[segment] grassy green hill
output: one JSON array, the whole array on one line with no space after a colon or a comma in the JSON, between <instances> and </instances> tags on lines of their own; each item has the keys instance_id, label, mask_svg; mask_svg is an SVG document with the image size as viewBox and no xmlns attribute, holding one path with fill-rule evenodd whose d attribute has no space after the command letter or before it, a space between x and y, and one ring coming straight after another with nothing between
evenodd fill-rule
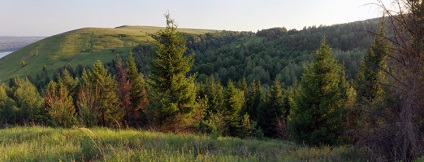
<instances>
[{"instance_id":1,"label":"grassy green hill","mask_svg":"<svg viewBox=\"0 0 424 162\"><path fill-rule=\"evenodd\" d=\"M160 27L140 26L123 26L115 28L84 28L71 31L49 37L27 46L7 56L0 59L0 81L4 81L14 76L19 76L34 75L42 70L43 66L46 66L51 71L68 64L75 67L79 64L86 65L91 65L98 59L104 62L108 62L115 58L117 53L124 57L125 57L132 48L137 45L146 43L153 40L150 35L161 29ZM195 34L201 34L217 31L212 30L190 29L179 29L180 32ZM25 62L25 66L22 66L22 62Z\"/></svg>"},{"instance_id":2,"label":"grassy green hill","mask_svg":"<svg viewBox=\"0 0 424 162\"><path fill-rule=\"evenodd\" d=\"M183 135L167 134L133 130L115 130L103 128L96 128L92 129L82 128L67 129L57 128L35 127L15 127L17 128L0 129L0 161L306 161L356 161L361 160L352 151L352 147L327 147L317 148L301 147L289 142L278 140L268 140L242 139L225 137L211 138L206 136L189 134Z\"/></svg>"}]
</instances>

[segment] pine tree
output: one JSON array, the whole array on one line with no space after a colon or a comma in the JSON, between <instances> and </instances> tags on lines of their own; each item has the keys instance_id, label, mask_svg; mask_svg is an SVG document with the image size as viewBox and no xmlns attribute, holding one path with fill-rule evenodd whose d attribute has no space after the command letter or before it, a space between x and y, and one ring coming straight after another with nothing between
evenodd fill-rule
<instances>
[{"instance_id":1,"label":"pine tree","mask_svg":"<svg viewBox=\"0 0 424 162\"><path fill-rule=\"evenodd\" d=\"M98 117L100 106L99 102L100 96L100 94L99 87L95 86L95 83L91 81L91 79L88 72L84 69L83 70L80 80L79 79L78 92L76 104L78 108L78 112L80 119L81 124L85 125L87 127L92 127L98 125Z\"/></svg>"},{"instance_id":2,"label":"pine tree","mask_svg":"<svg viewBox=\"0 0 424 162\"><path fill-rule=\"evenodd\" d=\"M52 81L49 83L46 90L44 106L47 112L53 120L54 125L59 125L66 128L70 127L76 124L77 122L76 115L76 111L71 94L70 95L67 85L63 82L63 78L59 81L58 85L56 82ZM62 75L65 76L67 75Z\"/></svg>"},{"instance_id":3,"label":"pine tree","mask_svg":"<svg viewBox=\"0 0 424 162\"><path fill-rule=\"evenodd\" d=\"M226 121L228 125L227 130L228 128L228 134L232 136L237 136L239 132L240 124L240 123L242 119L240 113L240 111L244 103L244 92L236 88L231 80L230 80L227 85L227 89L225 93L225 108L226 108L223 113Z\"/></svg>"},{"instance_id":4,"label":"pine tree","mask_svg":"<svg viewBox=\"0 0 424 162\"><path fill-rule=\"evenodd\" d=\"M74 84L76 84L74 78L70 75L69 71L65 68L64 70L58 79L58 82L61 82L65 87L63 88L65 88L72 94L76 85Z\"/></svg>"},{"instance_id":5,"label":"pine tree","mask_svg":"<svg viewBox=\"0 0 424 162\"><path fill-rule=\"evenodd\" d=\"M263 103L259 107L257 115L258 122L258 126L262 129L265 136L270 137L276 137L277 135L277 130L276 132L277 124L277 120L278 120L283 117L284 107L284 98L282 89L278 80L275 80L273 85L268 91L265 99Z\"/></svg>"},{"instance_id":6,"label":"pine tree","mask_svg":"<svg viewBox=\"0 0 424 162\"><path fill-rule=\"evenodd\" d=\"M218 82L214 80L213 74L211 77L206 80L206 90L205 94L208 99L208 107L207 111L213 113L217 113L223 111L224 103L224 87Z\"/></svg>"},{"instance_id":7,"label":"pine tree","mask_svg":"<svg viewBox=\"0 0 424 162\"><path fill-rule=\"evenodd\" d=\"M185 42L181 35L176 31L178 27L174 24L174 20L170 19L169 14L166 14L166 29L162 30L157 33L156 54L151 65L151 80L150 84L153 90L152 95L153 98L150 107L153 114L156 118L156 122L160 125L167 128L163 128L173 131L178 131L178 129L186 127L186 123L184 121L189 118L190 112L194 109L196 93L194 82L195 76L186 77L193 63L193 55L184 56L185 50L186 52ZM165 122L169 125L164 125Z\"/></svg>"},{"instance_id":8,"label":"pine tree","mask_svg":"<svg viewBox=\"0 0 424 162\"><path fill-rule=\"evenodd\" d=\"M298 142L302 142L311 145L337 144L339 135L343 132L343 121L344 103L346 94L342 94L347 91L343 89L341 78L345 78L342 73L340 65L338 65L335 59L331 55L331 50L324 38L319 49L315 52L313 61L306 67L301 79L299 94L294 97L294 105L289 116L288 127L293 138Z\"/></svg>"},{"instance_id":9,"label":"pine tree","mask_svg":"<svg viewBox=\"0 0 424 162\"><path fill-rule=\"evenodd\" d=\"M149 101L148 99L147 92L147 86L143 77L143 74L139 73L138 69L135 62L134 55L131 51L127 62L127 66L129 78L130 88L129 90L130 94L131 107L128 108L126 112L125 119L133 122L129 123L135 126L136 122L137 123L143 122L138 120L146 120L144 119L140 119L140 115L145 115L145 108Z\"/></svg>"},{"instance_id":10,"label":"pine tree","mask_svg":"<svg viewBox=\"0 0 424 162\"><path fill-rule=\"evenodd\" d=\"M371 45L367 50L367 52L360 64L359 72L356 79L357 101L363 104L367 104L374 101L377 102L381 101L383 96L383 89L381 84L386 82L385 72L383 72L383 69L386 68L386 59L389 52L390 42L386 39L385 34L384 24L382 24L379 29L376 36L373 41Z\"/></svg>"},{"instance_id":11,"label":"pine tree","mask_svg":"<svg viewBox=\"0 0 424 162\"><path fill-rule=\"evenodd\" d=\"M118 84L117 93L117 95L119 99L120 106L125 109L125 113L124 117L125 121L131 125L133 125L131 123L135 122L134 119L130 119L131 114L132 115L137 115L137 113L135 112L130 111L132 107L132 104L130 96L130 87L131 89L128 71L128 69L124 69L122 64L122 60L118 55L117 60L116 68L117 70L116 80Z\"/></svg>"},{"instance_id":12,"label":"pine tree","mask_svg":"<svg viewBox=\"0 0 424 162\"><path fill-rule=\"evenodd\" d=\"M100 96L98 101L99 105L98 114L99 112L98 121L101 126L110 126L114 125L118 123L122 120L124 114L124 110L120 107L118 98L116 94L117 90L117 83L107 71L101 62L97 60L92 69L90 73L90 77L91 81L96 89L98 88Z\"/></svg>"},{"instance_id":13,"label":"pine tree","mask_svg":"<svg viewBox=\"0 0 424 162\"><path fill-rule=\"evenodd\" d=\"M262 88L260 84L260 82L253 81L250 85L248 89L247 88L247 93L245 93L245 103L243 107L243 114L246 113L248 113L250 117L253 121L256 121L257 119L257 111L262 95Z\"/></svg>"}]
</instances>

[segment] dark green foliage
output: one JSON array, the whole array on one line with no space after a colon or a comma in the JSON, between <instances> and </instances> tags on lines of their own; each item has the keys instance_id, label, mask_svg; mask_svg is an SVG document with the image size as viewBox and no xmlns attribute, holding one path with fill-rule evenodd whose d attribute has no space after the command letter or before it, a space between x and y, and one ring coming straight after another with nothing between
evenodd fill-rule
<instances>
[{"instance_id":1,"label":"dark green foliage","mask_svg":"<svg viewBox=\"0 0 424 162\"><path fill-rule=\"evenodd\" d=\"M283 114L285 106L283 92L281 88L280 84L278 80L274 80L274 85L270 88L269 88L264 97L264 99L261 103L258 109L257 118L258 125L262 130L265 136L270 137L276 137L278 136L277 129L277 120L282 119L284 119Z\"/></svg>"},{"instance_id":2,"label":"dark green foliage","mask_svg":"<svg viewBox=\"0 0 424 162\"><path fill-rule=\"evenodd\" d=\"M207 97L208 105L208 112L217 113L224 110L224 88L220 83L215 80L213 76L209 77L211 78L208 78L203 89L204 93L205 94L199 94L200 97L204 97L203 96Z\"/></svg>"},{"instance_id":3,"label":"dark green foliage","mask_svg":"<svg viewBox=\"0 0 424 162\"><path fill-rule=\"evenodd\" d=\"M343 117L345 97L345 89L346 85L342 85L344 77L343 74L342 69L331 55L331 49L326 43L324 38L320 47L314 54L314 61L307 66L301 80L299 94L294 97L294 101L289 118L288 125L292 138L298 142L313 145L318 145L335 144L339 142L338 139L343 131Z\"/></svg>"},{"instance_id":4,"label":"dark green foliage","mask_svg":"<svg viewBox=\"0 0 424 162\"><path fill-rule=\"evenodd\" d=\"M234 86L232 81L227 82L227 89L224 96L225 96L224 104L225 104L224 114L224 118L226 121L228 125L228 134L233 136L237 136L239 131L241 118L240 111L244 103L244 92L238 89Z\"/></svg>"},{"instance_id":5,"label":"dark green foliage","mask_svg":"<svg viewBox=\"0 0 424 162\"><path fill-rule=\"evenodd\" d=\"M368 49L366 54L361 62L358 74L356 80L357 99L359 103L365 104L368 102L373 102L375 99L377 103L382 100L383 94L383 89L381 84L386 82L385 72L382 70L386 68L386 59L389 53L390 44L389 40L386 39L384 26L381 25L371 45Z\"/></svg>"},{"instance_id":6,"label":"dark green foliage","mask_svg":"<svg viewBox=\"0 0 424 162\"><path fill-rule=\"evenodd\" d=\"M184 123L186 119L190 118L189 114L195 107L196 92L194 82L195 77L191 76L187 78L187 74L193 64L193 55L184 56L184 52L186 51L185 42L183 38L176 31L177 27L172 19L170 19L169 14L166 17L167 28L158 32L156 38L157 41L156 46L156 54L150 68L151 68L150 84L152 88L150 110L154 117L154 121L160 125L166 127L170 126L170 124L175 124L175 127L169 128L173 131L178 131L179 128L183 129L188 123ZM162 125L165 123L169 125Z\"/></svg>"},{"instance_id":7,"label":"dark green foliage","mask_svg":"<svg viewBox=\"0 0 424 162\"><path fill-rule=\"evenodd\" d=\"M245 103L243 107L242 114L247 113L252 120L257 121L257 110L261 100L262 94L262 88L260 84L262 83L254 81L250 84L250 85L248 89L245 94Z\"/></svg>"},{"instance_id":8,"label":"dark green foliage","mask_svg":"<svg viewBox=\"0 0 424 162\"><path fill-rule=\"evenodd\" d=\"M130 124L134 126L141 123L142 122L140 117L141 115L145 115L145 109L147 102L148 104L147 90L147 86L143 77L143 74L139 73L135 61L132 51L129 55L127 63L128 74L129 78L129 88L130 86L129 92L129 96L131 103L130 107L126 110L126 113L125 118Z\"/></svg>"},{"instance_id":9,"label":"dark green foliage","mask_svg":"<svg viewBox=\"0 0 424 162\"><path fill-rule=\"evenodd\" d=\"M117 84L110 74L108 74L102 63L98 60L93 66L93 68L89 74L90 80L94 85L92 85L94 89L98 91L100 95L97 101L99 106L98 113L98 117L99 125L106 126L110 126L118 124L121 121L124 114L121 107L120 107L118 98L116 94L117 88Z\"/></svg>"}]
</instances>

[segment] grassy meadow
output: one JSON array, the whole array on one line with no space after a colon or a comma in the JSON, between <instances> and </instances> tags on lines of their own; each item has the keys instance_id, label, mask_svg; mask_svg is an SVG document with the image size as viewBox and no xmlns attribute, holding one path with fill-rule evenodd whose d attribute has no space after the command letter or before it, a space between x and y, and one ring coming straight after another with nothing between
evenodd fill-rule
<instances>
[{"instance_id":1,"label":"grassy meadow","mask_svg":"<svg viewBox=\"0 0 424 162\"><path fill-rule=\"evenodd\" d=\"M0 131L0 161L306 161L360 161L353 152L351 147L340 146L333 148L329 147L313 148L299 146L287 141L267 139L262 140L252 139L243 139L224 137L212 138L208 136L188 134L167 134L154 132L134 130L121 130L102 128L75 128L69 129L42 127L36 126L34 127L18 127L2 129Z\"/></svg>"},{"instance_id":2,"label":"grassy meadow","mask_svg":"<svg viewBox=\"0 0 424 162\"><path fill-rule=\"evenodd\" d=\"M41 71L45 65L51 71L68 64L75 67L79 64L84 65L91 65L98 59L104 62L108 62L115 58L116 54L120 54L122 58L126 58L130 50L135 46L152 41L154 39L149 35L155 33L162 28L158 27L142 26L123 26L115 28L84 28L71 31L49 37L29 45L19 50L0 59L0 81L5 81L11 77L16 76L24 76L28 75L33 76ZM216 30L188 29L181 28L180 32L195 34L202 34L210 32L216 32ZM25 62L25 67L20 63L23 61Z\"/></svg>"}]
</instances>

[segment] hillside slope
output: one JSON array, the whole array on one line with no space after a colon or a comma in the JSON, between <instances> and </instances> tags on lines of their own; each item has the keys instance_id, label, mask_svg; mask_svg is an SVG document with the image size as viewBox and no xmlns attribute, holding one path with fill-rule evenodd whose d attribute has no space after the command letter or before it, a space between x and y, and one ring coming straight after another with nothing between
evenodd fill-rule
<instances>
[{"instance_id":1,"label":"hillside slope","mask_svg":"<svg viewBox=\"0 0 424 162\"><path fill-rule=\"evenodd\" d=\"M4 81L15 76L33 76L38 72L42 70L44 66L49 70L54 70L68 64L74 67L79 64L84 65L90 65L98 59L104 62L109 62L116 57L116 54L126 57L129 51L135 46L149 42L153 40L150 35L161 29L160 27L140 26L122 26L115 28L84 28L71 31L49 37L29 45L5 57L0 59L0 81ZM216 32L213 30L191 29L179 29L180 32L195 34L201 34L211 32Z\"/></svg>"}]
</instances>

